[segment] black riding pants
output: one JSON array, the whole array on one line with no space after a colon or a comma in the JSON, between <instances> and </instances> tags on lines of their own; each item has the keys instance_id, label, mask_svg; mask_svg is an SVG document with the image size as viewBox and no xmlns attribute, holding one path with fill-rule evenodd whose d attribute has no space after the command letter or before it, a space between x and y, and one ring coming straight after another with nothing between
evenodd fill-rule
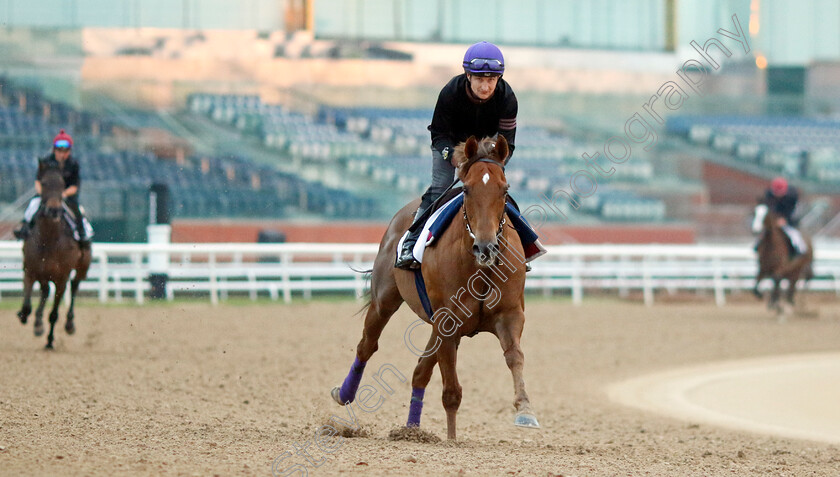
<instances>
[{"instance_id":1,"label":"black riding pants","mask_svg":"<svg viewBox=\"0 0 840 477\"><path fill-rule=\"evenodd\" d=\"M68 207L75 217L76 225L81 234L84 235L83 220L82 214L80 210L80 205L77 198L77 194L66 198L64 200Z\"/></svg>"}]
</instances>

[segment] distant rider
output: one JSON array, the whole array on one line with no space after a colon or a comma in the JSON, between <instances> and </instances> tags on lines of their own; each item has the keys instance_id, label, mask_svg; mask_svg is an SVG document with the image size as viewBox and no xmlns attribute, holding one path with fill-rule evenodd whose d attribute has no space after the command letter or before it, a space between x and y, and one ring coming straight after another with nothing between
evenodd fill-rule
<instances>
[{"instance_id":1,"label":"distant rider","mask_svg":"<svg viewBox=\"0 0 840 477\"><path fill-rule=\"evenodd\" d=\"M794 253L798 255L803 254L807 251L808 247L800 231L796 228L797 222L793 215L798 203L799 196L798 191L794 186L789 185L786 179L782 177L777 177L772 180L769 188L765 191L765 195L762 202L766 205L778 215L778 224L787 235L793 248Z\"/></svg>"},{"instance_id":2,"label":"distant rider","mask_svg":"<svg viewBox=\"0 0 840 477\"><path fill-rule=\"evenodd\" d=\"M75 217L75 223L79 238L79 243L83 246L87 246L90 242L85 229L83 218L78 200L78 196L80 185L80 169L79 162L72 156L73 138L62 129L53 140L51 154L39 159L38 174L35 181L36 196L30 201L20 228L14 232L15 236L20 239L26 239L29 235L35 215L40 206L41 184L42 172L48 168L58 169L62 174L65 184L65 189L62 195L63 200Z\"/></svg>"}]
</instances>

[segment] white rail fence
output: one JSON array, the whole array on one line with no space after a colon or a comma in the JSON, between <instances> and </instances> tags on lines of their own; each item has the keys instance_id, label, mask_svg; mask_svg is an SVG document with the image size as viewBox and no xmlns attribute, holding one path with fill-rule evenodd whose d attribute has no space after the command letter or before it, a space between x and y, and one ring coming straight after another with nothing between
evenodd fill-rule
<instances>
[{"instance_id":1,"label":"white rail fence","mask_svg":"<svg viewBox=\"0 0 840 477\"><path fill-rule=\"evenodd\" d=\"M164 297L170 300L177 296L208 297L213 305L232 296L246 296L255 301L259 295L291 302L294 296L310 300L314 292L348 292L361 299L370 284L359 270L371 269L378 248L378 244L316 244L298 243L276 244L170 244L164 245L95 243L93 247L93 261L87 280L80 285L83 293L95 293L101 302L120 301L130 297L142 305L153 289L148 276L153 271L168 274ZM757 261L749 243L735 245L568 245L548 247L549 253L533 262L533 270L527 274L526 288L549 295L556 291L569 292L575 304L580 304L586 292L596 290L616 291L620 296L641 292L645 303L654 304L656 292L686 290L713 294L717 305L725 305L727 293L752 289ZM22 295L22 258L20 242L0 241L0 299ZM809 285L810 290L833 292L840 297L840 247L817 247L815 266L816 277Z\"/></svg>"}]
</instances>

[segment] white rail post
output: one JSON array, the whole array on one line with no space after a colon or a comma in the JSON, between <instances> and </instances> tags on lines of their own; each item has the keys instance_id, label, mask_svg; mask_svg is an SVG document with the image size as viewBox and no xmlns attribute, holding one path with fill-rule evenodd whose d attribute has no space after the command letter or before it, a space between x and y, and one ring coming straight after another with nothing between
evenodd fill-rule
<instances>
[{"instance_id":1,"label":"white rail post","mask_svg":"<svg viewBox=\"0 0 840 477\"><path fill-rule=\"evenodd\" d=\"M575 257L572 261L572 291L572 304L579 307L582 303L583 293L583 286L581 274L583 266L581 257Z\"/></svg>"},{"instance_id":2,"label":"white rail post","mask_svg":"<svg viewBox=\"0 0 840 477\"><path fill-rule=\"evenodd\" d=\"M290 274L289 270L291 258L289 252L285 252L281 254L281 263L282 271L281 275L282 281L284 303L291 303L292 298L291 295L291 291Z\"/></svg>"},{"instance_id":3,"label":"white rail post","mask_svg":"<svg viewBox=\"0 0 840 477\"><path fill-rule=\"evenodd\" d=\"M99 259L100 276L99 283L99 299L100 303L106 303L109 296L110 277L108 257L107 253L103 252L99 252L96 254Z\"/></svg>"},{"instance_id":4,"label":"white rail post","mask_svg":"<svg viewBox=\"0 0 840 477\"><path fill-rule=\"evenodd\" d=\"M143 277L142 254L137 252L131 254L131 260L134 266L135 276L135 299L138 304L142 305L144 302Z\"/></svg>"},{"instance_id":5,"label":"white rail post","mask_svg":"<svg viewBox=\"0 0 840 477\"><path fill-rule=\"evenodd\" d=\"M249 286L250 286L249 293L249 297L251 301L257 301L257 283L256 274L252 267L247 271Z\"/></svg>"},{"instance_id":6,"label":"white rail post","mask_svg":"<svg viewBox=\"0 0 840 477\"><path fill-rule=\"evenodd\" d=\"M717 306L724 306L726 301L722 272L722 266L719 255L713 258L713 277L715 300Z\"/></svg>"},{"instance_id":7,"label":"white rail post","mask_svg":"<svg viewBox=\"0 0 840 477\"><path fill-rule=\"evenodd\" d=\"M219 303L219 298L217 277L216 262L216 256L215 252L210 252L208 256L209 276L210 283L209 283L211 303L213 306L217 306Z\"/></svg>"},{"instance_id":8,"label":"white rail post","mask_svg":"<svg viewBox=\"0 0 840 477\"><path fill-rule=\"evenodd\" d=\"M654 298L653 281L650 266L650 257L646 255L642 258L643 281L643 294L644 304L647 306L652 306L654 302Z\"/></svg>"}]
</instances>

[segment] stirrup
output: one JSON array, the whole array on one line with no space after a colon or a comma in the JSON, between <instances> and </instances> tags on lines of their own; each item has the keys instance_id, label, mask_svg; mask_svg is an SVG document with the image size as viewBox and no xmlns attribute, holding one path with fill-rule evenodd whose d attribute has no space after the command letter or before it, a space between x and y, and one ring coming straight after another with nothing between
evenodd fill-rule
<instances>
[{"instance_id":1,"label":"stirrup","mask_svg":"<svg viewBox=\"0 0 840 477\"><path fill-rule=\"evenodd\" d=\"M406 270L415 270L420 268L420 263L412 256L409 257L401 256L396 260L394 267Z\"/></svg>"},{"instance_id":2,"label":"stirrup","mask_svg":"<svg viewBox=\"0 0 840 477\"><path fill-rule=\"evenodd\" d=\"M409 247L408 241L411 236L409 235L404 242L399 254L393 267L408 270L412 270L420 268L420 265L413 255L413 250L416 240L412 241Z\"/></svg>"}]
</instances>

